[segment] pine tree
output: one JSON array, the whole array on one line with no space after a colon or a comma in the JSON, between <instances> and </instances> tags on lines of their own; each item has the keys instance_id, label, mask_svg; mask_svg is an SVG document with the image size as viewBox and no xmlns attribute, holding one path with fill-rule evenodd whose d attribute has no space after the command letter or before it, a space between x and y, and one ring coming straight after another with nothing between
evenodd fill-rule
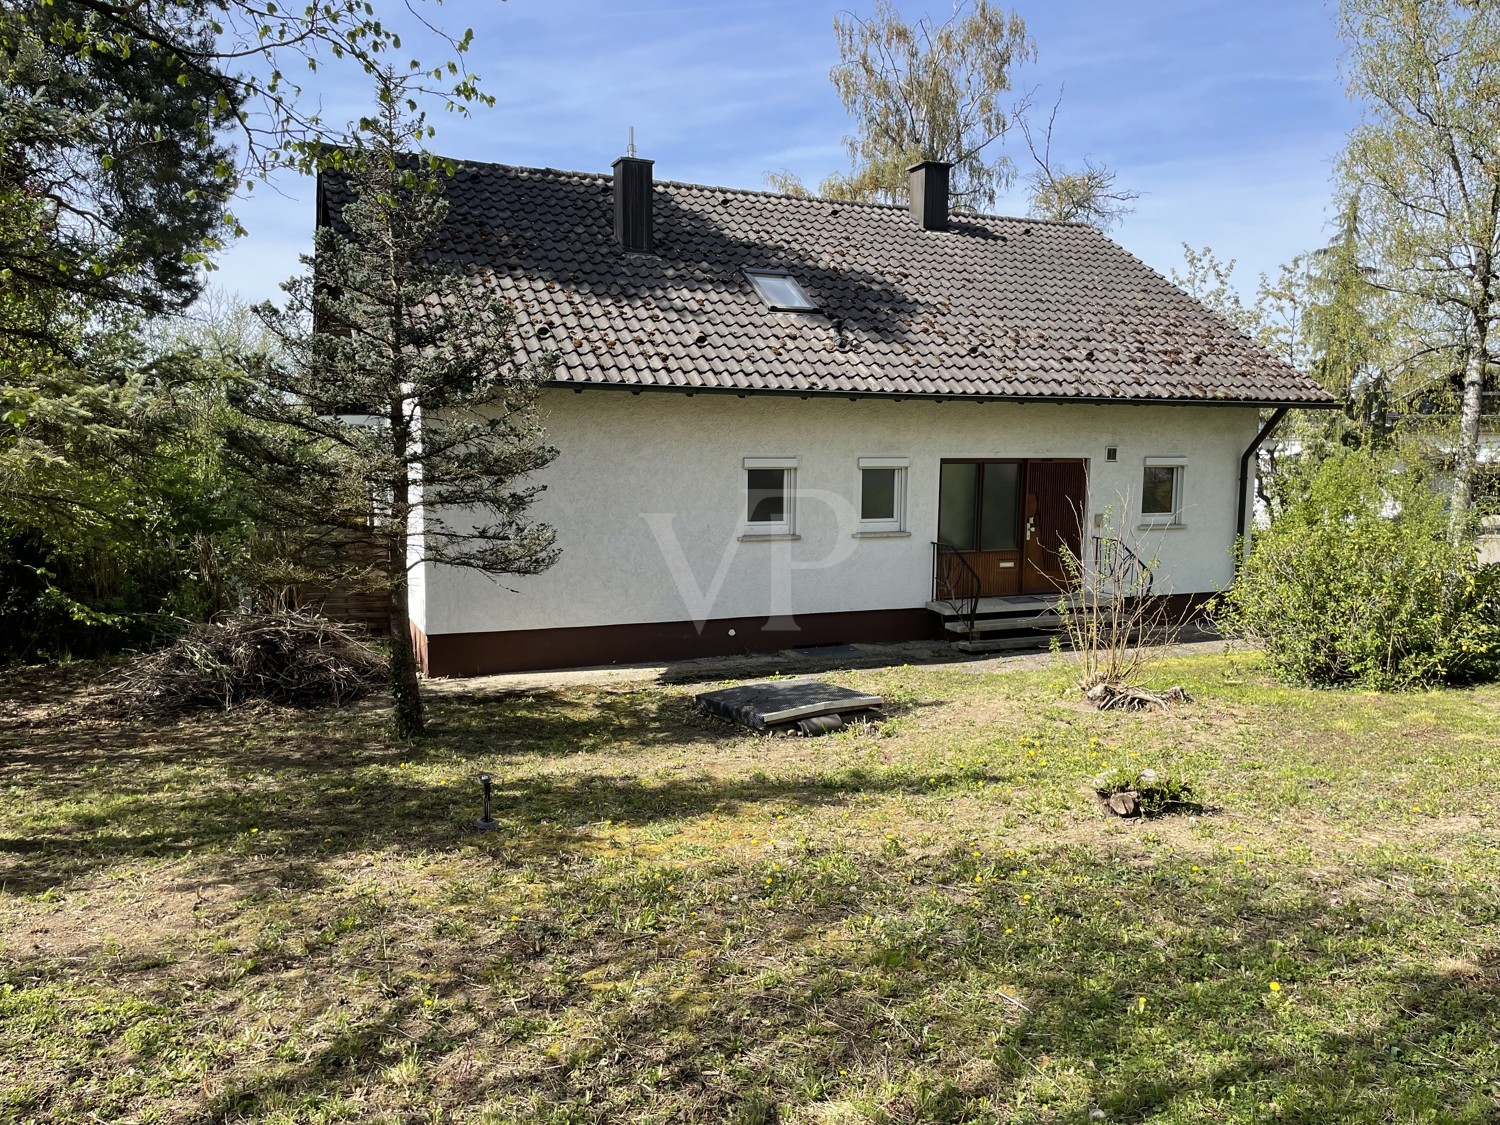
<instances>
[{"instance_id":1,"label":"pine tree","mask_svg":"<svg viewBox=\"0 0 1500 1125\"><path fill-rule=\"evenodd\" d=\"M324 186L333 199L345 185L351 195L331 227L318 231L310 274L286 285L292 301L284 308L263 310L291 362L264 369L241 409L261 424L238 434L241 462L267 485L263 494L279 522L297 532L374 502L373 531L381 547L383 579L390 592L392 683L398 736L415 737L424 729L408 601L409 573L422 562L474 569L490 575L538 573L557 557L552 528L527 521L527 511L542 486L523 481L554 459L538 421L535 397L553 362L518 363L509 337L514 317L476 278L433 259L445 229L444 165L415 149L429 132L397 79L388 74L379 81L379 112L364 122L344 162L347 170Z\"/></svg>"}]
</instances>

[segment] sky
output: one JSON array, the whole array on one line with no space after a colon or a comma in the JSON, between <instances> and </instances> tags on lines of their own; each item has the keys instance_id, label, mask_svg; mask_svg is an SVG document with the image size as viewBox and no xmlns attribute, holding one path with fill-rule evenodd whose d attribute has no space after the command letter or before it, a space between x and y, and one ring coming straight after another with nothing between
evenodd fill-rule
<instances>
[{"instance_id":1,"label":"sky","mask_svg":"<svg viewBox=\"0 0 1500 1125\"><path fill-rule=\"evenodd\" d=\"M1359 110L1345 98L1333 7L1316 0L1131 0L1013 0L1038 46L1038 61L1017 69L1014 82L1045 111L1060 97L1053 156L1067 168L1088 157L1117 171L1117 185L1143 193L1112 237L1163 274L1183 264L1183 242L1238 262L1233 279L1248 297L1259 275L1328 240L1334 163ZM768 171L790 170L812 185L849 162L841 142L851 125L827 76L838 57L832 22L841 9L868 16L874 0L451 0L422 14L447 32L475 31L467 65L497 102L464 118L437 110L432 150L447 156L527 166L608 172L633 126L639 155L653 159L657 178L760 190ZM310 247L315 201L312 181L286 175L254 191L235 208L248 233L224 255L212 283L247 300L271 299ZM333 65L305 78L304 87L329 122L351 121L369 104L370 83L352 68ZM942 0L899 0L907 20L952 9ZM405 48L430 63L445 57L439 43L408 35ZM1018 189L996 210L1023 214L1027 202ZM1019 165L1028 156L1018 137L1006 148ZM390 19L391 0L377 0L377 14Z\"/></svg>"}]
</instances>

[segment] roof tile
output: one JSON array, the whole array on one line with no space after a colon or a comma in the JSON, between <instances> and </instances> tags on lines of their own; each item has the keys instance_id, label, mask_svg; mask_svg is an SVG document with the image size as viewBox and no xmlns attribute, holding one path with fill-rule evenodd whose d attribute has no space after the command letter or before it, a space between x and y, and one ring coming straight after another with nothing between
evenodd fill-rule
<instances>
[{"instance_id":1,"label":"roof tile","mask_svg":"<svg viewBox=\"0 0 1500 1125\"><path fill-rule=\"evenodd\" d=\"M518 350L524 357L559 348L556 383L578 385L608 383L668 388L1181 402L1216 401L1319 405L1333 400L1315 381L1265 351L1091 226L1028 219L963 215L946 231L921 230L902 206L845 203L670 182L655 184L656 254L627 254L614 243L611 176L464 162L449 181L449 224L433 257L466 263L476 287L508 301L516 309ZM820 315L767 310L742 271L782 267L790 271L824 310ZM324 202L335 216L350 196L347 179L329 172L322 179Z\"/></svg>"}]
</instances>

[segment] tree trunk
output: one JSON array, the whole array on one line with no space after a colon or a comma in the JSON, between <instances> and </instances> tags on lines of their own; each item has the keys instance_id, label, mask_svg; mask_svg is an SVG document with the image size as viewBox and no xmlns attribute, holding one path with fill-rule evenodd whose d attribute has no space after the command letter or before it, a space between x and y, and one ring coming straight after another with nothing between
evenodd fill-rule
<instances>
[{"instance_id":1,"label":"tree trunk","mask_svg":"<svg viewBox=\"0 0 1500 1125\"><path fill-rule=\"evenodd\" d=\"M1461 543L1468 533L1471 483L1478 455L1483 391L1487 350L1487 320L1482 314L1475 317L1475 339L1466 363L1450 518L1450 538L1456 544Z\"/></svg>"},{"instance_id":2,"label":"tree trunk","mask_svg":"<svg viewBox=\"0 0 1500 1125\"><path fill-rule=\"evenodd\" d=\"M424 713L409 614L408 573L405 563L405 539L403 535L400 544L401 557L392 568L390 631L390 684L395 707L394 730L397 738L410 739L421 736L424 731Z\"/></svg>"}]
</instances>

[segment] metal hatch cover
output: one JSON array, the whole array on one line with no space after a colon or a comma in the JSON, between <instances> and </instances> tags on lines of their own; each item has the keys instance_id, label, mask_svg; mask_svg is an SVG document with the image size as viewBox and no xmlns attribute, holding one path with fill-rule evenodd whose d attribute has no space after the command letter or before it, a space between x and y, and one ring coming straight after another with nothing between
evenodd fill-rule
<instances>
[{"instance_id":1,"label":"metal hatch cover","mask_svg":"<svg viewBox=\"0 0 1500 1125\"><path fill-rule=\"evenodd\" d=\"M806 679L761 681L699 694L695 699L705 711L743 724L757 730L791 726L812 718L837 715L846 718L868 711L879 711L883 706L883 697L865 694L835 685Z\"/></svg>"}]
</instances>

